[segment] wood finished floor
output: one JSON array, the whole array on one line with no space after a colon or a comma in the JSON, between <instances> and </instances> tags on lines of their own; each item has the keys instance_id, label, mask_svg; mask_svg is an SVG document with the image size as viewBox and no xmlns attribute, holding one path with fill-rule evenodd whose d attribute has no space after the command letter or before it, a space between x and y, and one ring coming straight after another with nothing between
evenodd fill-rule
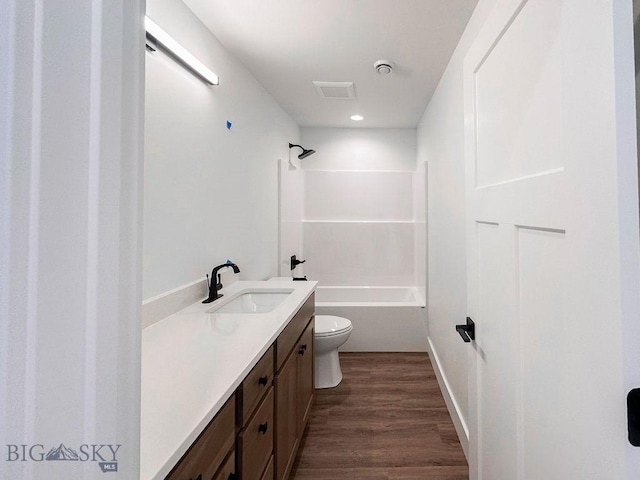
<instances>
[{"instance_id":1,"label":"wood finished floor","mask_svg":"<svg viewBox=\"0 0 640 480\"><path fill-rule=\"evenodd\" d=\"M334 389L317 390L309 421L290 478L296 480L468 480L468 466L438 385L433 368L426 353L340 353L340 359L344 377L342 383Z\"/></svg>"}]
</instances>

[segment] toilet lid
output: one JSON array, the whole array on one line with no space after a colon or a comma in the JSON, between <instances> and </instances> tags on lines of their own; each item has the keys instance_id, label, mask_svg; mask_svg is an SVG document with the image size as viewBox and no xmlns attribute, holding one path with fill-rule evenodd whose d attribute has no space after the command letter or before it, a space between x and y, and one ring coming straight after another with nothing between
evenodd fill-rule
<instances>
[{"instance_id":1,"label":"toilet lid","mask_svg":"<svg viewBox=\"0 0 640 480\"><path fill-rule=\"evenodd\" d=\"M348 331L352 329L351 321L343 317L324 315L316 315L314 327L315 329L315 336L329 336Z\"/></svg>"}]
</instances>

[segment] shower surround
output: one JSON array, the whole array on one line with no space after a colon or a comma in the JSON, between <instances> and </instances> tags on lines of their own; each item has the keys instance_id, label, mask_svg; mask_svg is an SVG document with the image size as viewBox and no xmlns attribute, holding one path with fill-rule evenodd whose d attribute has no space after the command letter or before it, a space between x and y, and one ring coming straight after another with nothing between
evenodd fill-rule
<instances>
[{"instance_id":1,"label":"shower surround","mask_svg":"<svg viewBox=\"0 0 640 480\"><path fill-rule=\"evenodd\" d=\"M426 226L424 214L425 165L416 166L415 129L321 129L302 129L303 144L318 151L316 155L300 162L302 203L300 230L302 246L300 252L292 252L307 261L293 272L319 282L317 305L319 313L347 316L355 327L350 338L341 351L427 351L426 333L425 284L424 274ZM394 292L410 292L411 299L398 299Z\"/></svg>"}]
</instances>

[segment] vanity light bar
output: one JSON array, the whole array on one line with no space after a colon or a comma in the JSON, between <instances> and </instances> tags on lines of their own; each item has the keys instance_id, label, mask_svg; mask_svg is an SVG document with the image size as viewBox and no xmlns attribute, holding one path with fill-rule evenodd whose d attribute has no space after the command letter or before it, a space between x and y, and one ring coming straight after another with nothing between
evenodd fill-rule
<instances>
[{"instance_id":1,"label":"vanity light bar","mask_svg":"<svg viewBox=\"0 0 640 480\"><path fill-rule=\"evenodd\" d=\"M183 47L147 16L145 16L145 28L148 36L160 44L210 85L219 85L219 77L205 66L196 58Z\"/></svg>"}]
</instances>

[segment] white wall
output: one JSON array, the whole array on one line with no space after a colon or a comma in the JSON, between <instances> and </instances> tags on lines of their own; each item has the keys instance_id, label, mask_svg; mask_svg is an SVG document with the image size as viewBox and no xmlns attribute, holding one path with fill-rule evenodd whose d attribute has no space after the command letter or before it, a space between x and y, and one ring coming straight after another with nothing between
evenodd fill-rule
<instances>
[{"instance_id":1,"label":"white wall","mask_svg":"<svg viewBox=\"0 0 640 480\"><path fill-rule=\"evenodd\" d=\"M468 346L462 342L454 328L456 323L463 323L466 316L466 281L465 197L463 58L496 0L480 0L418 127L418 162L427 162L428 176L427 198L428 208L428 289L429 341L433 359L442 376L442 382L452 415L465 449L468 443L468 430L466 426L468 415L467 392Z\"/></svg>"},{"instance_id":2,"label":"white wall","mask_svg":"<svg viewBox=\"0 0 640 480\"><path fill-rule=\"evenodd\" d=\"M299 128L250 74L217 40L180 0L147 0L147 12L150 17L221 78L219 86L209 87L160 51L146 54L146 95L143 280L143 298L148 298L200 279L216 265L230 259L239 264L242 279L264 279L278 274L278 159L288 159L288 142L297 143ZM227 121L233 122L230 131L226 126Z\"/></svg>"},{"instance_id":3,"label":"white wall","mask_svg":"<svg viewBox=\"0 0 640 480\"><path fill-rule=\"evenodd\" d=\"M312 169L327 170L362 170L415 171L416 141L416 129L379 129L357 128L301 128L302 145L308 149L314 149L317 153L302 160L301 165L304 170Z\"/></svg>"},{"instance_id":4,"label":"white wall","mask_svg":"<svg viewBox=\"0 0 640 480\"><path fill-rule=\"evenodd\" d=\"M305 260L304 271L310 279L318 280L322 285L371 286L414 286L416 279L414 184L416 145L415 129L369 129L303 128L301 134L303 147L315 149L317 153L300 161L304 175L303 242Z\"/></svg>"}]
</instances>

